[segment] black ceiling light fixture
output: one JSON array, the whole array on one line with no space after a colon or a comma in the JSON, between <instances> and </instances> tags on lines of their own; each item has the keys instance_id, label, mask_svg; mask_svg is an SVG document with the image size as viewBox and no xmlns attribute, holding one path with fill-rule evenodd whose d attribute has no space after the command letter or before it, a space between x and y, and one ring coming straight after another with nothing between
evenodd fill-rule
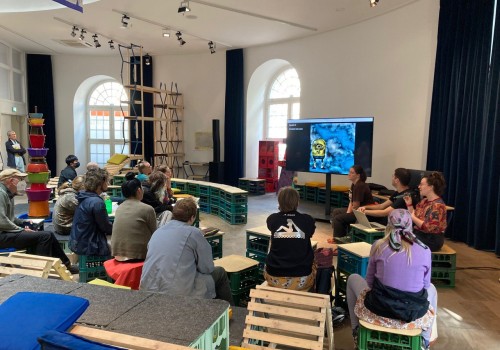
<instances>
[{"instance_id":1,"label":"black ceiling light fixture","mask_svg":"<svg viewBox=\"0 0 500 350\"><path fill-rule=\"evenodd\" d=\"M121 28L123 29L127 29L129 25L130 19L130 17L125 14L123 14L121 21Z\"/></svg>"},{"instance_id":2,"label":"black ceiling light fixture","mask_svg":"<svg viewBox=\"0 0 500 350\"><path fill-rule=\"evenodd\" d=\"M148 52L144 57L144 61L145 65L149 66L150 64L151 66L151 57Z\"/></svg>"},{"instance_id":3,"label":"black ceiling light fixture","mask_svg":"<svg viewBox=\"0 0 500 350\"><path fill-rule=\"evenodd\" d=\"M374 7L378 5L379 1L380 0L370 0L370 7Z\"/></svg>"},{"instance_id":4,"label":"black ceiling light fixture","mask_svg":"<svg viewBox=\"0 0 500 350\"><path fill-rule=\"evenodd\" d=\"M82 40L83 41L85 37L84 35L88 32L86 30L82 28L80 32L79 40Z\"/></svg>"},{"instance_id":5,"label":"black ceiling light fixture","mask_svg":"<svg viewBox=\"0 0 500 350\"><path fill-rule=\"evenodd\" d=\"M73 26L71 34L72 37L76 37L77 34L76 33L79 29L75 26Z\"/></svg>"},{"instance_id":6,"label":"black ceiling light fixture","mask_svg":"<svg viewBox=\"0 0 500 350\"><path fill-rule=\"evenodd\" d=\"M186 44L186 42L182 37L182 33L179 31L177 31L175 35L176 35L178 41L180 46L184 46L182 45Z\"/></svg>"},{"instance_id":7,"label":"black ceiling light fixture","mask_svg":"<svg viewBox=\"0 0 500 350\"><path fill-rule=\"evenodd\" d=\"M208 44L209 49L211 54L214 54L216 51L216 45L213 41L209 41Z\"/></svg>"},{"instance_id":8,"label":"black ceiling light fixture","mask_svg":"<svg viewBox=\"0 0 500 350\"><path fill-rule=\"evenodd\" d=\"M92 36L94 40L94 46L97 48L101 47L101 45L98 40L98 36L99 35L95 34Z\"/></svg>"},{"instance_id":9,"label":"black ceiling light fixture","mask_svg":"<svg viewBox=\"0 0 500 350\"><path fill-rule=\"evenodd\" d=\"M189 12L190 12L189 3L189 1L181 1L180 5L178 9L178 13L186 14L184 13Z\"/></svg>"},{"instance_id":10,"label":"black ceiling light fixture","mask_svg":"<svg viewBox=\"0 0 500 350\"><path fill-rule=\"evenodd\" d=\"M115 41L112 40L108 41L109 47L112 51L113 50L115 49L114 42Z\"/></svg>"}]
</instances>

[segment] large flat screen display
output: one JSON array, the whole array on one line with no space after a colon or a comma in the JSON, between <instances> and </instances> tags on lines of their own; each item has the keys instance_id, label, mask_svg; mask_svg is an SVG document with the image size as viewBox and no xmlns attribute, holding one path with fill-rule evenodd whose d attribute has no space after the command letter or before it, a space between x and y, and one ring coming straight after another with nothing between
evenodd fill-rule
<instances>
[{"instance_id":1,"label":"large flat screen display","mask_svg":"<svg viewBox=\"0 0 500 350\"><path fill-rule=\"evenodd\" d=\"M352 117L350 118L306 119L293 119L287 121L287 130L286 169L296 171L346 175L352 165L357 164L363 167L368 176L371 176L372 165L373 126L374 117Z\"/></svg>"}]
</instances>

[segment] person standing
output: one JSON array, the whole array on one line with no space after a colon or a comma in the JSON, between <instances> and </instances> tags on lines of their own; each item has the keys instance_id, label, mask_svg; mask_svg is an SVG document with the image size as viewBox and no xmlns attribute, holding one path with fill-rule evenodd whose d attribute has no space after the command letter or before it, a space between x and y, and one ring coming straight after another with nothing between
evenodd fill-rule
<instances>
[{"instance_id":1,"label":"person standing","mask_svg":"<svg viewBox=\"0 0 500 350\"><path fill-rule=\"evenodd\" d=\"M18 142L16 132L12 130L7 131L8 140L5 144L8 157L7 162L7 166L18 170L23 173L25 170L25 160L23 156L26 152L25 148Z\"/></svg>"},{"instance_id":2,"label":"person standing","mask_svg":"<svg viewBox=\"0 0 500 350\"><path fill-rule=\"evenodd\" d=\"M67 167L62 170L60 174L58 184L58 188L64 183L70 181L72 181L77 175L76 170L74 170L80 166L80 164L77 157L76 156L71 154L66 157L65 161L67 165Z\"/></svg>"}]
</instances>

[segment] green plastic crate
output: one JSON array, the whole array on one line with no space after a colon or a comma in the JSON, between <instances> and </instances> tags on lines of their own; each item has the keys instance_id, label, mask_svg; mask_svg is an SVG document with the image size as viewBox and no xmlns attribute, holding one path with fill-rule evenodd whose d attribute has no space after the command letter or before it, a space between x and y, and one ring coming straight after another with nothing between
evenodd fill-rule
<instances>
[{"instance_id":1,"label":"green plastic crate","mask_svg":"<svg viewBox=\"0 0 500 350\"><path fill-rule=\"evenodd\" d=\"M270 238L261 236L257 236L253 235L247 233L247 241L246 245L247 251L255 253L263 253L267 255L269 247L270 242Z\"/></svg>"},{"instance_id":2,"label":"green plastic crate","mask_svg":"<svg viewBox=\"0 0 500 350\"><path fill-rule=\"evenodd\" d=\"M213 259L215 259L222 258L223 254L223 236L211 236L213 237L208 237L206 238L209 244L211 245L212 249L212 253Z\"/></svg>"},{"instance_id":3,"label":"green plastic crate","mask_svg":"<svg viewBox=\"0 0 500 350\"><path fill-rule=\"evenodd\" d=\"M253 285L254 286L259 273L259 269L258 264L247 269L238 272L228 273L227 272L232 292L239 291Z\"/></svg>"},{"instance_id":4,"label":"green plastic crate","mask_svg":"<svg viewBox=\"0 0 500 350\"><path fill-rule=\"evenodd\" d=\"M372 244L377 240L383 238L386 232L382 231L370 232L366 232L362 230L355 227L351 226L351 238L353 243L356 242L366 242Z\"/></svg>"},{"instance_id":5,"label":"green plastic crate","mask_svg":"<svg viewBox=\"0 0 500 350\"><path fill-rule=\"evenodd\" d=\"M444 268L456 270L456 254L439 254L438 252L434 252L431 256L432 262L432 267L441 269Z\"/></svg>"},{"instance_id":6,"label":"green plastic crate","mask_svg":"<svg viewBox=\"0 0 500 350\"><path fill-rule=\"evenodd\" d=\"M421 350L421 335L414 336L410 336L391 333L368 329L360 325L358 336L358 350Z\"/></svg>"},{"instance_id":7,"label":"green plastic crate","mask_svg":"<svg viewBox=\"0 0 500 350\"><path fill-rule=\"evenodd\" d=\"M107 275L103 264L105 261L110 259L112 257L106 256L95 256L79 255L79 282L86 283L96 278L104 279L109 282L114 282L114 280Z\"/></svg>"},{"instance_id":8,"label":"green plastic crate","mask_svg":"<svg viewBox=\"0 0 500 350\"><path fill-rule=\"evenodd\" d=\"M455 286L455 275L456 271L453 269L443 269L431 268L431 281L435 286L436 287L443 287L454 288Z\"/></svg>"}]
</instances>

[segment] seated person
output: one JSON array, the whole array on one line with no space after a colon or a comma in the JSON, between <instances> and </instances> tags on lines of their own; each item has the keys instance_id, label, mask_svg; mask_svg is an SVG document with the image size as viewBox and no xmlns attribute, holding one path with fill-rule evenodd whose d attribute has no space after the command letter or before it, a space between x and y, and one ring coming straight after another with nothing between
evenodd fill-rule
<instances>
[{"instance_id":1,"label":"seated person","mask_svg":"<svg viewBox=\"0 0 500 350\"><path fill-rule=\"evenodd\" d=\"M166 195L165 186L167 179L164 173L158 171L154 171L145 182L142 183L144 191L142 202L149 205L153 207L157 215L167 210L172 211L172 205L170 204L168 196Z\"/></svg>"},{"instance_id":2,"label":"seated person","mask_svg":"<svg viewBox=\"0 0 500 350\"><path fill-rule=\"evenodd\" d=\"M39 255L59 258L72 274L78 273L78 267L72 265L52 232L38 231L34 231L29 228L30 223L14 217L14 198L18 193L18 188L24 188L26 184L23 179L28 175L20 172L16 169L7 169L0 172L0 248L14 248L18 249L35 248L35 254Z\"/></svg>"},{"instance_id":3,"label":"seated person","mask_svg":"<svg viewBox=\"0 0 500 350\"><path fill-rule=\"evenodd\" d=\"M143 191L140 181L136 178L134 173L130 172L125 175L125 181L121 186L122 193L125 199L116 210L112 233L111 242L112 253L116 260L121 261L137 262L145 259L149 240L156 229L156 216L153 208L150 206L141 202L143 195Z\"/></svg>"},{"instance_id":4,"label":"seated person","mask_svg":"<svg viewBox=\"0 0 500 350\"><path fill-rule=\"evenodd\" d=\"M430 175L423 177L418 187L422 199L414 209L412 201L408 195L404 197L406 203L414 224L414 233L421 241L429 247L432 252L439 251L444 243L444 235L447 225L447 219L446 206L441 196L444 192L446 185L444 177L439 172L435 172Z\"/></svg>"},{"instance_id":5,"label":"seated person","mask_svg":"<svg viewBox=\"0 0 500 350\"><path fill-rule=\"evenodd\" d=\"M146 161L142 161L138 163L137 168L138 168L139 174L136 176L139 181L143 182L147 181L148 178L152 171L152 168L149 162Z\"/></svg>"},{"instance_id":6,"label":"seated person","mask_svg":"<svg viewBox=\"0 0 500 350\"><path fill-rule=\"evenodd\" d=\"M186 198L177 202L173 210L173 219L155 231L148 245L148 250L141 277L140 289L153 292L210 299L215 298L225 300L234 305L227 275L223 267L214 267L212 255L212 248L199 229L192 225L196 218L197 206L194 200L190 198Z\"/></svg>"},{"instance_id":7,"label":"seated person","mask_svg":"<svg viewBox=\"0 0 500 350\"><path fill-rule=\"evenodd\" d=\"M73 223L71 230L69 245L71 250L77 254L81 255L110 256L110 248L108 244L106 235L111 235L112 231L112 225L109 219L104 201L100 195L107 190L109 176L106 170L102 169L96 169L86 173L84 185L85 190L78 193L77 197L79 204L75 212Z\"/></svg>"},{"instance_id":8,"label":"seated person","mask_svg":"<svg viewBox=\"0 0 500 350\"><path fill-rule=\"evenodd\" d=\"M65 160L67 166L61 171L58 182L58 189L64 183L71 181L77 176L76 170L74 170L80 166L78 159L75 155L68 155Z\"/></svg>"},{"instance_id":9,"label":"seated person","mask_svg":"<svg viewBox=\"0 0 500 350\"><path fill-rule=\"evenodd\" d=\"M294 189L290 187L283 187L278 194L279 212L270 215L267 219L267 226L271 233L271 240L270 249L266 259L265 271L264 276L269 286L297 290L308 291L314 286L316 271L316 267L314 264L314 253L311 246L311 238L315 231L316 226L314 220L310 215L299 213L297 210L299 202L299 193Z\"/></svg>"},{"instance_id":10,"label":"seated person","mask_svg":"<svg viewBox=\"0 0 500 350\"><path fill-rule=\"evenodd\" d=\"M86 167L87 171L94 170L98 169L99 167L98 163L94 162L88 162Z\"/></svg>"},{"instance_id":11,"label":"seated person","mask_svg":"<svg viewBox=\"0 0 500 350\"><path fill-rule=\"evenodd\" d=\"M171 185L171 179L173 175L171 170L168 166L164 165L160 165L155 169L165 174L167 179L166 181L165 188L167 192L168 199L171 204L176 202L175 201L174 194Z\"/></svg>"},{"instance_id":12,"label":"seated person","mask_svg":"<svg viewBox=\"0 0 500 350\"><path fill-rule=\"evenodd\" d=\"M371 249L366 280L357 274L353 274L348 277L346 294L353 334L356 344L359 319L381 326L392 328L405 328L405 324L413 322L414 328L423 328L422 335L426 350L429 345L432 327L437 309L437 293L435 287L430 283L431 273L431 251L412 234L412 223L411 216L407 210L401 209L395 209L389 214L385 237L374 242Z\"/></svg>"},{"instance_id":13,"label":"seated person","mask_svg":"<svg viewBox=\"0 0 500 350\"><path fill-rule=\"evenodd\" d=\"M69 235L71 230L74 215L78 202L77 195L79 191L83 189L84 181L84 176L76 176L71 183L67 182L65 183L58 189L59 197L54 206L53 215L54 230L57 234L64 235Z\"/></svg>"},{"instance_id":14,"label":"seated person","mask_svg":"<svg viewBox=\"0 0 500 350\"><path fill-rule=\"evenodd\" d=\"M387 217L393 209L406 209L406 204L403 198L406 193L411 195L414 202L418 202L417 196L414 196L412 190L408 186L410 182L411 176L410 172L404 168L396 168L392 178L392 186L395 187L396 191L389 199L380 204L359 207L358 210L365 213L366 215L376 217ZM386 224L386 220L380 223Z\"/></svg>"},{"instance_id":15,"label":"seated person","mask_svg":"<svg viewBox=\"0 0 500 350\"><path fill-rule=\"evenodd\" d=\"M361 206L370 205L374 203L373 197L370 189L366 182L367 176L363 168L358 165L353 165L349 171L348 178L352 183L349 193L349 203L348 208L337 208L332 211L332 222L334 238L336 239L346 236L350 225L356 222L356 218L352 210L358 209ZM329 242L333 242L330 238Z\"/></svg>"}]
</instances>

